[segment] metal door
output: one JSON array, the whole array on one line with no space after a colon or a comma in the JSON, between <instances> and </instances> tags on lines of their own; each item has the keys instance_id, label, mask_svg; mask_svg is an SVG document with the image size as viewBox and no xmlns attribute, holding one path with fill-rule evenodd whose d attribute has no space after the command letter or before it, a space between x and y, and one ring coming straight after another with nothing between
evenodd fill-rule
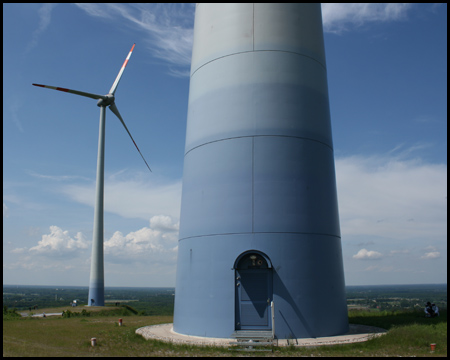
<instances>
[{"instance_id":1,"label":"metal door","mask_svg":"<svg viewBox=\"0 0 450 360\"><path fill-rule=\"evenodd\" d=\"M250 266L241 266L241 269L236 269L236 330L253 329L258 329L265 330L271 328L270 305L272 297L272 271L259 260L260 266L251 266L252 262L250 260ZM256 260L252 263L258 263Z\"/></svg>"}]
</instances>

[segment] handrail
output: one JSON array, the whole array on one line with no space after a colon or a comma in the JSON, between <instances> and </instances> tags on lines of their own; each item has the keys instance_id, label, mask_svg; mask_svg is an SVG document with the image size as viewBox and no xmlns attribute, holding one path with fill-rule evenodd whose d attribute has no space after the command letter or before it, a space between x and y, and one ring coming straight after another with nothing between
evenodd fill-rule
<instances>
[{"instance_id":1,"label":"handrail","mask_svg":"<svg viewBox=\"0 0 450 360\"><path fill-rule=\"evenodd\" d=\"M272 338L275 339L275 315L274 306L274 302L272 299L271 304L271 308L272 324Z\"/></svg>"}]
</instances>

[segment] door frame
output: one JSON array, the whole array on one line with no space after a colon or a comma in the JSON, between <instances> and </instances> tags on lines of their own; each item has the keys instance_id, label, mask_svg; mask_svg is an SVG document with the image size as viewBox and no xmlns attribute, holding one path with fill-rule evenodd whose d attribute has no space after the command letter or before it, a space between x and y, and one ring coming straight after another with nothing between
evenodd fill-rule
<instances>
[{"instance_id":1,"label":"door frame","mask_svg":"<svg viewBox=\"0 0 450 360\"><path fill-rule=\"evenodd\" d=\"M270 304L273 299L273 269L271 260L267 255L257 250L249 250L240 254L235 261L233 268L234 272L235 302L235 330L270 330L272 327L272 323L271 308ZM265 263L257 264L253 262L255 266L254 270L258 272L259 266L257 265L264 266L260 269L267 273L268 289L267 298L268 296L268 301L266 309L268 320L268 325L261 326L255 325L256 326L244 325L244 329L242 329L241 320L241 298L240 277L239 270L243 270L252 269L252 267L245 269L241 269L239 268L241 260L244 261L249 261L250 255L256 255L261 260L265 260Z\"/></svg>"}]
</instances>

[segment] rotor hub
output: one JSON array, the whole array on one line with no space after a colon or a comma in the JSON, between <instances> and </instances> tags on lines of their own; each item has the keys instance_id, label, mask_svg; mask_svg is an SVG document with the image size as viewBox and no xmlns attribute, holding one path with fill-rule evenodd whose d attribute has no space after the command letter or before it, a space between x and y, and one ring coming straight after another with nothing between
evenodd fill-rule
<instances>
[{"instance_id":1,"label":"rotor hub","mask_svg":"<svg viewBox=\"0 0 450 360\"><path fill-rule=\"evenodd\" d=\"M102 107L102 106L106 107L113 104L115 99L114 95L110 94L106 94L104 99L99 99L97 103L97 106Z\"/></svg>"}]
</instances>

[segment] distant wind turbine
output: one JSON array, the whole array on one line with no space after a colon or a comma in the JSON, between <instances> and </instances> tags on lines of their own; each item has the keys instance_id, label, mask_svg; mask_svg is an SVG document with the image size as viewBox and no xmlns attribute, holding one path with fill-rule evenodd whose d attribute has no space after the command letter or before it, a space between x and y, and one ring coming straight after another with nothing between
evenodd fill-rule
<instances>
[{"instance_id":1,"label":"distant wind turbine","mask_svg":"<svg viewBox=\"0 0 450 360\"><path fill-rule=\"evenodd\" d=\"M118 74L108 94L104 95L95 94L58 87L36 84L32 85L70 93L98 100L97 104L100 108L100 115L99 136L97 166L96 193L94 220L93 242L92 247L91 268L89 290L88 305L93 306L104 306L104 277L103 236L104 178L104 151L105 129L105 108L109 106L109 109L118 117L134 144L148 168L151 171L149 166L135 142L130 132L124 122L115 104L115 97L114 95L125 68L132 54L135 45L134 43Z\"/></svg>"}]
</instances>

